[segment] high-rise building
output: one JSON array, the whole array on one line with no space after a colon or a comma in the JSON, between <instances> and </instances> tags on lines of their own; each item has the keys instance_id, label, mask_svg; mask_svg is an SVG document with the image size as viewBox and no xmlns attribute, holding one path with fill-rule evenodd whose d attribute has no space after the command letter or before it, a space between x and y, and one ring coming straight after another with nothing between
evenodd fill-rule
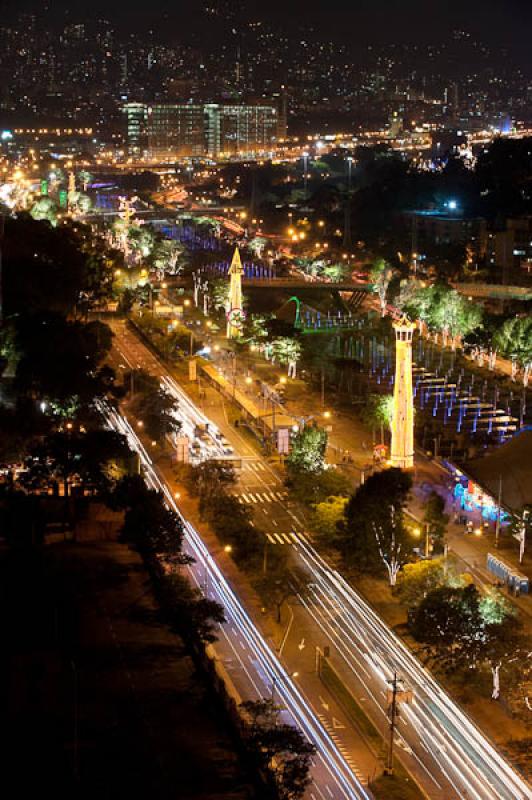
<instances>
[{"instance_id":1,"label":"high-rise building","mask_svg":"<svg viewBox=\"0 0 532 800\"><path fill-rule=\"evenodd\" d=\"M147 109L147 151L148 157L162 160L185 156L200 156L205 154L205 131L204 108L201 104L155 104Z\"/></svg>"},{"instance_id":2,"label":"high-rise building","mask_svg":"<svg viewBox=\"0 0 532 800\"><path fill-rule=\"evenodd\" d=\"M180 157L209 155L215 157L222 155L239 155L246 156L271 151L278 135L278 110L274 104L200 104L186 103L162 104L126 103L123 108L127 118L127 134L129 153L134 157L146 156L151 159L172 160Z\"/></svg>"},{"instance_id":3,"label":"high-rise building","mask_svg":"<svg viewBox=\"0 0 532 800\"><path fill-rule=\"evenodd\" d=\"M142 156L146 148L146 133L147 107L144 103L131 102L124 105L123 110L126 116L128 150L131 157L138 157Z\"/></svg>"}]
</instances>

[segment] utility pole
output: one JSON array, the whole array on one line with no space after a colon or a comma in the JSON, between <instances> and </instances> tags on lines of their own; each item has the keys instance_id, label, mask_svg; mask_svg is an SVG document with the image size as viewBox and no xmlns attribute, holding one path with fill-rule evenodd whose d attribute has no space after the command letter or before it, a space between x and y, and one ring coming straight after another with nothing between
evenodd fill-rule
<instances>
[{"instance_id":1,"label":"utility pole","mask_svg":"<svg viewBox=\"0 0 532 800\"><path fill-rule=\"evenodd\" d=\"M393 774L393 759L394 741L396 724L396 720L398 713L397 697L398 689L398 681L397 674L395 671L393 680L387 682L391 687L389 709L390 727L389 742L386 767L386 774Z\"/></svg>"},{"instance_id":2,"label":"utility pole","mask_svg":"<svg viewBox=\"0 0 532 800\"><path fill-rule=\"evenodd\" d=\"M501 520L502 487L502 475L499 475L498 498L497 515L495 533L495 547L498 548L499 546L500 526Z\"/></svg>"}]
</instances>

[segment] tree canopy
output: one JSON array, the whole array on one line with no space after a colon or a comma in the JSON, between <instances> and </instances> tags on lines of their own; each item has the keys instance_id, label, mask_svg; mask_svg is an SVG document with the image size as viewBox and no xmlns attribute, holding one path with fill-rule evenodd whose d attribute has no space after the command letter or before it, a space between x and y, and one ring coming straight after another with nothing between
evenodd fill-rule
<instances>
[{"instance_id":1,"label":"tree canopy","mask_svg":"<svg viewBox=\"0 0 532 800\"><path fill-rule=\"evenodd\" d=\"M398 548L407 561L408 538L403 526L402 515L412 484L412 477L398 468L391 468L370 476L363 485L359 487L346 506L344 519L340 521L338 528L337 544L346 563L362 571L376 572L382 570L383 553L387 555L387 559L398 557Z\"/></svg>"},{"instance_id":2,"label":"tree canopy","mask_svg":"<svg viewBox=\"0 0 532 800\"><path fill-rule=\"evenodd\" d=\"M291 444L291 449L286 461L287 468L291 474L312 473L316 474L323 472L325 465L325 459L328 437L327 432L316 425L306 425L303 429L299 431L293 436Z\"/></svg>"}]
</instances>

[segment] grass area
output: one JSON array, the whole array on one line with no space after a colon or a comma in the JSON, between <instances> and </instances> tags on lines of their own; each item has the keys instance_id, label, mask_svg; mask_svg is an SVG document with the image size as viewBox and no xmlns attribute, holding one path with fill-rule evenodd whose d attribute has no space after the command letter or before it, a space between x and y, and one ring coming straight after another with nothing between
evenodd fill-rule
<instances>
[{"instance_id":1,"label":"grass area","mask_svg":"<svg viewBox=\"0 0 532 800\"><path fill-rule=\"evenodd\" d=\"M252 785L242 765L225 716L184 649L181 639L162 622L139 556L125 545L114 542L63 543L36 549L0 551L0 618L3 634L0 669L11 694L3 716L9 735L3 743L3 779L17 788L17 797L34 797L48 785L55 798L175 798L178 785L180 800L206 800L214 797L249 798Z\"/></svg>"}]
</instances>

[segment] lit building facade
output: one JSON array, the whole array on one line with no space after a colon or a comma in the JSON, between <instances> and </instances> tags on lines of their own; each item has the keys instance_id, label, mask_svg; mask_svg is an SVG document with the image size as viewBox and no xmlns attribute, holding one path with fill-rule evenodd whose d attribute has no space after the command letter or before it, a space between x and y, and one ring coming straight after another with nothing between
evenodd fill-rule
<instances>
[{"instance_id":1,"label":"lit building facade","mask_svg":"<svg viewBox=\"0 0 532 800\"><path fill-rule=\"evenodd\" d=\"M176 103L155 104L127 103L123 108L127 121L127 133L129 154L135 158L145 157L155 160L173 160L177 158L191 156L249 156L270 151L274 146L279 129L278 110L275 105L206 104Z\"/></svg>"}]
</instances>

